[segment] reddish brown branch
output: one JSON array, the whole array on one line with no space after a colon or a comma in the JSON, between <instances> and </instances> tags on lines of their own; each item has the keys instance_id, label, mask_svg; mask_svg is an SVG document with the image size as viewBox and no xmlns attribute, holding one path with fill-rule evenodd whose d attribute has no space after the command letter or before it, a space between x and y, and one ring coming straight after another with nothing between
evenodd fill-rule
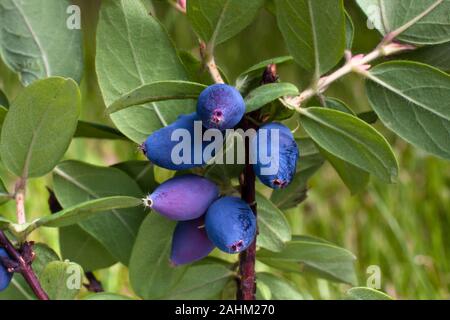
<instances>
[{"instance_id":1,"label":"reddish brown branch","mask_svg":"<svg viewBox=\"0 0 450 320\"><path fill-rule=\"evenodd\" d=\"M244 251L239 255L239 274L237 295L237 299L242 300L255 300L256 290L256 274L255 270L256 254L256 236L253 243ZM241 198L249 204L256 217L257 215L256 191L255 187L256 179L252 164L249 163L250 156L249 153L249 139L247 139L245 143L246 151L245 160L246 162L244 170L241 177ZM275 82L278 80L277 69L275 64L268 65L263 74L261 82L262 85ZM245 118L244 118L241 124L243 130L253 129L257 130L259 126ZM249 117L259 120L259 111L256 111L249 114Z\"/></svg>"},{"instance_id":2,"label":"reddish brown branch","mask_svg":"<svg viewBox=\"0 0 450 320\"><path fill-rule=\"evenodd\" d=\"M49 298L45 291L43 290L37 277L31 266L31 263L34 257L34 254L31 249L31 243L27 242L23 244L20 252L14 247L3 231L0 231L0 246L4 248L8 253L10 257L13 261L17 263L17 266L14 271L20 273L28 284L38 299L43 300L49 300Z\"/></svg>"}]
</instances>

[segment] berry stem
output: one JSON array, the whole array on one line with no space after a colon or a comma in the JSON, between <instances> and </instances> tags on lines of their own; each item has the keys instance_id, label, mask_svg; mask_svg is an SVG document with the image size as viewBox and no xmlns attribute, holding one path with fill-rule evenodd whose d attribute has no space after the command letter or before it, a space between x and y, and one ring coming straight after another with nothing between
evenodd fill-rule
<instances>
[{"instance_id":1,"label":"berry stem","mask_svg":"<svg viewBox=\"0 0 450 320\"><path fill-rule=\"evenodd\" d=\"M49 300L47 293L43 290L37 277L31 266L31 261L30 257L26 257L14 247L3 231L0 230L0 246L4 248L8 253L10 257L18 263L18 271L23 277L39 300ZM30 244L24 243L25 246Z\"/></svg>"}]
</instances>

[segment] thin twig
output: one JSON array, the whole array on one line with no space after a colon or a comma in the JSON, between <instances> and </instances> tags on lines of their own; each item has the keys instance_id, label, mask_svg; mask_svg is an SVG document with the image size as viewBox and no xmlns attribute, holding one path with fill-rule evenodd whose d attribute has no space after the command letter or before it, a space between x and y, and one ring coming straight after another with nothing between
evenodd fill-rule
<instances>
[{"instance_id":1,"label":"thin twig","mask_svg":"<svg viewBox=\"0 0 450 320\"><path fill-rule=\"evenodd\" d=\"M26 182L26 178L19 178L16 183L15 188L14 198L16 203L16 210L17 220L18 224L26 224L25 203Z\"/></svg>"},{"instance_id":2,"label":"thin twig","mask_svg":"<svg viewBox=\"0 0 450 320\"><path fill-rule=\"evenodd\" d=\"M37 277L31 266L31 262L34 257L34 253L30 249L31 244L26 242L23 244L22 248L27 248L25 257L25 249L20 252L14 247L3 231L0 230L0 246L4 248L12 259L19 265L15 271L20 273L24 278L27 283L34 293L39 300L49 300L47 293L43 290Z\"/></svg>"},{"instance_id":3,"label":"thin twig","mask_svg":"<svg viewBox=\"0 0 450 320\"><path fill-rule=\"evenodd\" d=\"M215 83L224 83L224 81L217 66L215 62L214 56L208 53L207 46L203 41L200 41L200 54L203 62L205 66L208 70L212 78Z\"/></svg>"}]
</instances>

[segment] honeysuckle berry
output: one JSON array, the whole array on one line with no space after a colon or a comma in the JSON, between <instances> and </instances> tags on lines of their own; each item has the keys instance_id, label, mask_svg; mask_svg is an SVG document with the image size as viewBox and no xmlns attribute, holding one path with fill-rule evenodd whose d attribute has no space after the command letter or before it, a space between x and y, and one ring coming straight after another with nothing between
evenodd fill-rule
<instances>
[{"instance_id":1,"label":"honeysuckle berry","mask_svg":"<svg viewBox=\"0 0 450 320\"><path fill-rule=\"evenodd\" d=\"M252 151L256 157L256 164L253 165L254 172L262 183L271 188L276 189L284 188L290 184L296 172L297 161L299 156L299 152L297 144L289 128L280 123L273 122L261 126L258 133L252 143ZM260 139L262 139L262 135L266 135L266 144L260 144ZM279 134L277 139L276 131ZM269 168L276 168L270 171Z\"/></svg>"},{"instance_id":2,"label":"honeysuckle berry","mask_svg":"<svg viewBox=\"0 0 450 320\"><path fill-rule=\"evenodd\" d=\"M204 165L209 159L203 159L203 150L210 142L197 141L195 138L194 129L194 125L195 121L198 121L198 125L202 131L202 126L199 118L196 113L191 113L191 114L179 116L177 120L171 124L152 133L141 146L141 149L147 158L156 165L171 170L184 170ZM172 135L176 129L183 129L187 130L190 136L191 147L189 160L184 163L175 163L172 152L175 146L181 142L179 141L172 141ZM195 149L199 149L202 153L200 155L200 164L195 158L195 152L199 152ZM197 148L195 148L197 143L201 145Z\"/></svg>"},{"instance_id":3,"label":"honeysuckle berry","mask_svg":"<svg viewBox=\"0 0 450 320\"><path fill-rule=\"evenodd\" d=\"M256 233L256 218L249 205L241 199L236 197L227 196L217 200L209 207L205 217L205 226L208 237L219 249L227 253L238 253L246 249L254 240Z\"/></svg>"},{"instance_id":4,"label":"honeysuckle berry","mask_svg":"<svg viewBox=\"0 0 450 320\"><path fill-rule=\"evenodd\" d=\"M191 220L198 218L204 214L212 202L218 198L219 194L219 190L216 184L209 180L203 177L190 174L175 177L166 181L159 186L149 195L143 200L145 206L172 220L181 221Z\"/></svg>"},{"instance_id":5,"label":"honeysuckle berry","mask_svg":"<svg viewBox=\"0 0 450 320\"><path fill-rule=\"evenodd\" d=\"M245 114L245 103L241 95L237 89L229 85L223 84L214 84L203 90L198 99L197 106L197 113L202 121L203 126L206 128L216 128L220 130L230 129L237 125Z\"/></svg>"},{"instance_id":6,"label":"honeysuckle berry","mask_svg":"<svg viewBox=\"0 0 450 320\"><path fill-rule=\"evenodd\" d=\"M0 259L0 291L2 291L6 289L9 285L11 281L13 274L14 273L8 272L8 270L2 263ZM9 256L5 249L4 248L0 248L0 257L10 258L9 257Z\"/></svg>"},{"instance_id":7,"label":"honeysuckle berry","mask_svg":"<svg viewBox=\"0 0 450 320\"><path fill-rule=\"evenodd\" d=\"M207 236L204 226L204 218L202 217L197 219L188 221L179 221L176 226L173 233L171 251L170 260L172 264L176 266L191 263L199 260L205 257L214 249L214 245Z\"/></svg>"}]
</instances>

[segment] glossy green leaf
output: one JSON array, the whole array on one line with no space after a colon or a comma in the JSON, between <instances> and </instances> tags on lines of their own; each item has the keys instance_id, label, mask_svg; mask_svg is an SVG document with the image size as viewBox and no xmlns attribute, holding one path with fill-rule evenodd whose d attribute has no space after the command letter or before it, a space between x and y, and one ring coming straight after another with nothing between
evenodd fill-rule
<instances>
[{"instance_id":1,"label":"glossy green leaf","mask_svg":"<svg viewBox=\"0 0 450 320\"><path fill-rule=\"evenodd\" d=\"M157 81L172 80L187 80L187 76L183 66L166 32L156 19L148 13L141 1L129 0L104 0L102 2L97 30L97 41L96 68L100 87L106 105L110 105L125 94L143 85ZM155 102L133 107L113 114L111 118L118 129L129 138L137 143L142 143L150 133L173 122L181 114L191 113L195 108L194 101L174 101Z\"/></svg>"},{"instance_id":2,"label":"glossy green leaf","mask_svg":"<svg viewBox=\"0 0 450 320\"><path fill-rule=\"evenodd\" d=\"M187 3L187 16L193 28L200 38L206 42L213 48L217 45L224 42L237 34L251 23L260 9L264 5L264 0L240 1L242 0L189 0Z\"/></svg>"},{"instance_id":3,"label":"glossy green leaf","mask_svg":"<svg viewBox=\"0 0 450 320\"><path fill-rule=\"evenodd\" d=\"M259 234L257 238L257 245L272 251L281 251L284 247L286 242L291 241L291 232L289 224L283 213L268 199L259 193L256 196L256 201L258 205L258 226Z\"/></svg>"},{"instance_id":4,"label":"glossy green leaf","mask_svg":"<svg viewBox=\"0 0 450 320\"><path fill-rule=\"evenodd\" d=\"M345 37L345 17L343 4L342 0L276 0L278 25L287 45L289 51L292 55L297 63L305 69L310 71L314 71L317 76L325 73L335 66L343 56L346 44Z\"/></svg>"},{"instance_id":5,"label":"glossy green leaf","mask_svg":"<svg viewBox=\"0 0 450 320\"><path fill-rule=\"evenodd\" d=\"M300 138L296 140L299 149L300 157L297 166L295 177L287 188L275 190L273 191L270 199L279 209L286 209L294 207L306 199L307 187L307 183L311 176L320 169L324 162L325 161L323 157L320 153L315 144L310 138Z\"/></svg>"},{"instance_id":6,"label":"glossy green leaf","mask_svg":"<svg viewBox=\"0 0 450 320\"><path fill-rule=\"evenodd\" d=\"M367 85L367 91L370 103L382 122L390 129L407 141L414 145L443 158L450 159L450 110L449 106L450 96L450 76L430 66L412 62L399 62L395 61L382 64L374 68L370 73Z\"/></svg>"},{"instance_id":7,"label":"glossy green leaf","mask_svg":"<svg viewBox=\"0 0 450 320\"><path fill-rule=\"evenodd\" d=\"M0 49L0 55L8 67L18 73L22 83L27 85L38 79L46 78L52 76L60 76L74 79L79 82L81 78L83 67L82 40L80 28L69 28L70 16L67 12L68 8L71 4L71 0L48 0L44 1L2 0L0 4Z\"/></svg>"},{"instance_id":8,"label":"glossy green leaf","mask_svg":"<svg viewBox=\"0 0 450 320\"><path fill-rule=\"evenodd\" d=\"M391 31L393 31L410 21L424 12L434 4L442 0L423 0L419 1L413 0L357 0L357 2L367 16L373 26L384 35ZM450 40L450 20L448 16L450 9L450 0L443 0L434 10L398 36L399 40L415 44L434 44L446 42Z\"/></svg>"},{"instance_id":9,"label":"glossy green leaf","mask_svg":"<svg viewBox=\"0 0 450 320\"><path fill-rule=\"evenodd\" d=\"M155 189L158 185L155 179L154 170L154 165L147 161L132 160L116 164L112 167L119 169L127 174L140 186L141 190L145 193L149 193Z\"/></svg>"},{"instance_id":10,"label":"glossy green leaf","mask_svg":"<svg viewBox=\"0 0 450 320\"><path fill-rule=\"evenodd\" d=\"M322 108L313 107L304 110L302 113L301 123L306 131L315 142L321 147L339 158L348 162L363 170L371 173L386 182L394 182L398 172L398 165L394 154L390 146L384 137L368 124L356 117L343 112Z\"/></svg>"},{"instance_id":11,"label":"glossy green leaf","mask_svg":"<svg viewBox=\"0 0 450 320\"><path fill-rule=\"evenodd\" d=\"M75 262L81 266L85 271L93 271L109 267L119 261L112 256L106 248L96 239L77 225L73 225L68 227L63 227L59 229L59 242L62 258Z\"/></svg>"},{"instance_id":12,"label":"glossy green leaf","mask_svg":"<svg viewBox=\"0 0 450 320\"><path fill-rule=\"evenodd\" d=\"M54 190L58 200L64 208L68 208L90 200L114 196L127 196L137 198L142 197L142 192L137 184L126 174L119 169L94 166L80 162L74 161L65 161L58 165L54 171ZM136 207L125 209L114 209L98 213L92 218L79 223L79 226L95 238L116 258L121 262L127 266L132 248L140 225L145 215L143 207Z\"/></svg>"},{"instance_id":13,"label":"glossy green leaf","mask_svg":"<svg viewBox=\"0 0 450 320\"><path fill-rule=\"evenodd\" d=\"M11 200L11 196L5 186L3 182L0 177L0 205L3 204L8 201Z\"/></svg>"},{"instance_id":14,"label":"glossy green leaf","mask_svg":"<svg viewBox=\"0 0 450 320\"><path fill-rule=\"evenodd\" d=\"M84 138L105 139L118 140L116 139L124 140L128 140L121 132L116 129L106 125L84 121L78 121L77 127L75 132L74 137Z\"/></svg>"},{"instance_id":15,"label":"glossy green leaf","mask_svg":"<svg viewBox=\"0 0 450 320\"><path fill-rule=\"evenodd\" d=\"M89 294L89 295L83 298L83 300L133 300L132 298L122 295L114 293L105 292L101 292L99 293Z\"/></svg>"},{"instance_id":16,"label":"glossy green leaf","mask_svg":"<svg viewBox=\"0 0 450 320\"><path fill-rule=\"evenodd\" d=\"M197 99L200 94L206 87L205 85L193 82L183 81L157 81L149 84L145 84L125 94L115 101L108 107L107 111L111 114L129 107L153 102L169 100Z\"/></svg>"},{"instance_id":17,"label":"glossy green leaf","mask_svg":"<svg viewBox=\"0 0 450 320\"><path fill-rule=\"evenodd\" d=\"M391 297L384 293L380 291L371 288L363 287L354 287L347 291L346 295L347 299L354 300L393 300L392 297Z\"/></svg>"},{"instance_id":18,"label":"glossy green leaf","mask_svg":"<svg viewBox=\"0 0 450 320\"><path fill-rule=\"evenodd\" d=\"M277 300L304 300L304 298L295 288L288 280L282 278L266 272L262 272L256 274L257 282L257 289L263 284L270 290L270 299Z\"/></svg>"},{"instance_id":19,"label":"glossy green leaf","mask_svg":"<svg viewBox=\"0 0 450 320\"><path fill-rule=\"evenodd\" d=\"M166 297L170 291L180 280L186 270L185 266L171 266L169 259L170 255L172 236L176 223L165 218L156 213L150 213L143 222L134 246L130 261L129 269L130 283L135 292L143 299L156 299Z\"/></svg>"},{"instance_id":20,"label":"glossy green leaf","mask_svg":"<svg viewBox=\"0 0 450 320\"><path fill-rule=\"evenodd\" d=\"M221 292L227 283L233 275L233 272L228 268L220 264L207 264L205 265L197 265L189 267L183 275L179 282L174 287L161 298L165 299L184 300L191 300L210 299Z\"/></svg>"},{"instance_id":21,"label":"glossy green leaf","mask_svg":"<svg viewBox=\"0 0 450 320\"><path fill-rule=\"evenodd\" d=\"M3 162L8 169L17 176L26 177L36 177L44 175L53 169L64 154L68 147L75 131L80 110L80 93L77 85L73 80L54 77L37 81L21 91L18 97L13 101L7 114L2 128L0 148Z\"/></svg>"},{"instance_id":22,"label":"glossy green leaf","mask_svg":"<svg viewBox=\"0 0 450 320\"><path fill-rule=\"evenodd\" d=\"M75 298L81 289L83 273L83 269L75 263L66 261L65 262L57 261L53 261L46 265L40 277L40 281L43 289L48 295L51 300L71 300Z\"/></svg>"},{"instance_id":23,"label":"glossy green leaf","mask_svg":"<svg viewBox=\"0 0 450 320\"><path fill-rule=\"evenodd\" d=\"M338 281L352 284L356 282L356 276L354 266L355 256L350 252L344 249L322 240L303 236L295 236L286 246L282 252L276 253L263 249L258 252L258 260L273 267L288 271L299 272L310 271L321 277Z\"/></svg>"},{"instance_id":24,"label":"glossy green leaf","mask_svg":"<svg viewBox=\"0 0 450 320\"><path fill-rule=\"evenodd\" d=\"M91 218L98 213L106 211L112 213L116 210L125 208L136 207L142 205L142 200L138 198L123 196L114 196L110 197L105 197L80 203L53 214L38 219L31 224L36 228L41 226L50 227L64 227L79 223L87 219Z\"/></svg>"},{"instance_id":25,"label":"glossy green leaf","mask_svg":"<svg viewBox=\"0 0 450 320\"><path fill-rule=\"evenodd\" d=\"M245 97L246 111L248 113L257 110L267 104L284 96L294 96L299 94L298 88L294 85L290 83L271 83L259 87L253 90Z\"/></svg>"}]
</instances>

